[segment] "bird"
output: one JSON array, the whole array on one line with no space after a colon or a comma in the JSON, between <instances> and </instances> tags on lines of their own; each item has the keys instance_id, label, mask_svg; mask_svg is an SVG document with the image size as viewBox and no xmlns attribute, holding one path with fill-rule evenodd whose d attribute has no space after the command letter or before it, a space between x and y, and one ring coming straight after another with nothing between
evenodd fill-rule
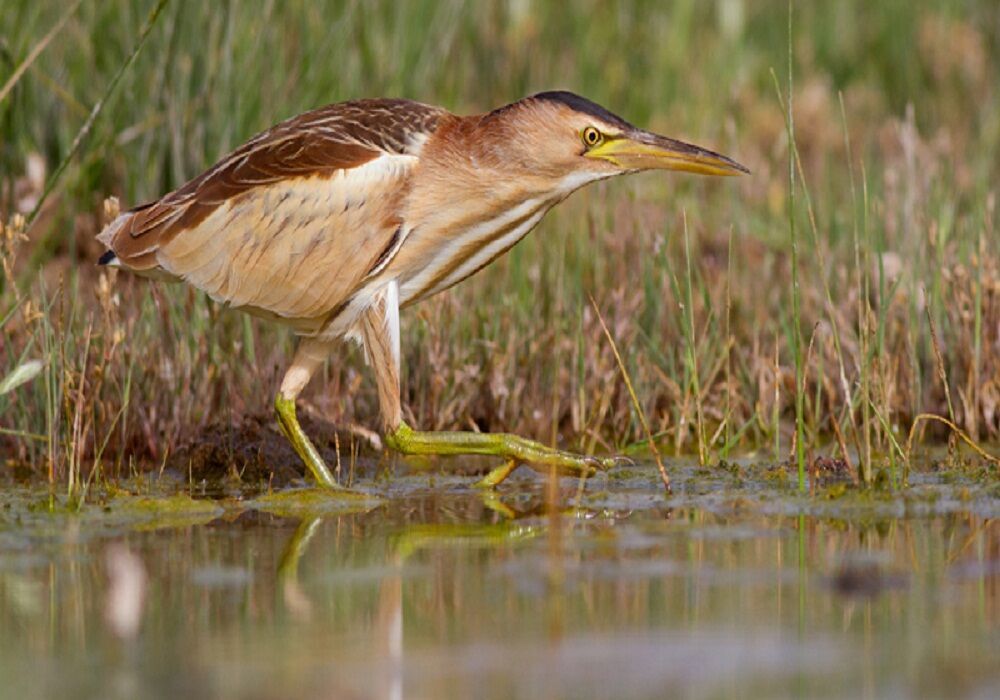
<instances>
[{"instance_id":1,"label":"bird","mask_svg":"<svg viewBox=\"0 0 1000 700\"><path fill-rule=\"evenodd\" d=\"M504 458L481 482L494 487L520 464L588 476L616 463L616 458L574 454L514 434L417 430L404 421L400 393L400 311L452 287L489 265L525 237L550 209L587 184L639 171L668 170L715 176L747 174L747 168L720 153L641 129L579 94L558 90L534 94L493 110L466 116L416 101L391 98L359 99L324 106L288 119L255 136L200 175L161 198L120 213L96 236L106 250L97 262L155 279L186 282L222 304L289 326L299 341L273 401L278 425L318 485L345 492L296 418L296 400L311 378L344 340L359 342L374 373L385 445L403 455L477 454Z\"/></svg>"}]
</instances>

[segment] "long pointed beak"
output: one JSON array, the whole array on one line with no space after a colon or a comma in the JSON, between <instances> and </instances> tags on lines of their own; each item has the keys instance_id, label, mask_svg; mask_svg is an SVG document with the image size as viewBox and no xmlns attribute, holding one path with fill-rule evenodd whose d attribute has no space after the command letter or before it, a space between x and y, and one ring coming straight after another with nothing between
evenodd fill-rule
<instances>
[{"instance_id":1,"label":"long pointed beak","mask_svg":"<svg viewBox=\"0 0 1000 700\"><path fill-rule=\"evenodd\" d=\"M746 167L725 156L698 146L637 129L632 133L609 138L603 143L586 152L587 157L604 159L626 170L664 169L716 176L733 176L750 172Z\"/></svg>"}]
</instances>

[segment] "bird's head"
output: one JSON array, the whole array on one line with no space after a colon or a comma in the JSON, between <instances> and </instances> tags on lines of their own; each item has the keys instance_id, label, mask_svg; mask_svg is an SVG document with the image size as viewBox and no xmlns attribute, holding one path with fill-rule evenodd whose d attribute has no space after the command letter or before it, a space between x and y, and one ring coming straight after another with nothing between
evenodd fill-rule
<instances>
[{"instance_id":1,"label":"bird's head","mask_svg":"<svg viewBox=\"0 0 1000 700\"><path fill-rule=\"evenodd\" d=\"M745 167L727 157L707 149L640 129L595 103L569 92L555 91L535 94L484 116L485 125L499 137L507 167L518 166L536 175L559 180L568 192L588 182L617 175L655 169L682 171L706 175L727 176L750 172Z\"/></svg>"}]
</instances>

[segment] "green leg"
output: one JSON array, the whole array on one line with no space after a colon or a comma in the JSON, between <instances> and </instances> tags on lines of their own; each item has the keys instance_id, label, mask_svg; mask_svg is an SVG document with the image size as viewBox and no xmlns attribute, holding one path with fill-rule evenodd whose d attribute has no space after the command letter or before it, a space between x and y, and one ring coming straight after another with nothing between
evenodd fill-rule
<instances>
[{"instance_id":1,"label":"green leg","mask_svg":"<svg viewBox=\"0 0 1000 700\"><path fill-rule=\"evenodd\" d=\"M490 489L494 488L501 483L517 468L518 464L517 460L513 459L508 459L505 463L493 469L474 485L479 488Z\"/></svg>"},{"instance_id":2,"label":"green leg","mask_svg":"<svg viewBox=\"0 0 1000 700\"><path fill-rule=\"evenodd\" d=\"M479 483L486 486L494 486L507 477L516 465L522 463L535 469L554 468L560 471L591 476L599 469L610 468L618 462L618 458L601 458L580 455L551 448L534 441L510 434L497 434L466 432L423 432L414 430L404 423L386 435L386 443L392 449L403 454L414 455L453 455L472 454L503 457L510 461L491 472Z\"/></svg>"},{"instance_id":3,"label":"green leg","mask_svg":"<svg viewBox=\"0 0 1000 700\"><path fill-rule=\"evenodd\" d=\"M294 399L285 398L279 393L275 400L275 407L280 428L319 485L332 489L345 490L338 484L314 445L302 429L297 419Z\"/></svg>"}]
</instances>

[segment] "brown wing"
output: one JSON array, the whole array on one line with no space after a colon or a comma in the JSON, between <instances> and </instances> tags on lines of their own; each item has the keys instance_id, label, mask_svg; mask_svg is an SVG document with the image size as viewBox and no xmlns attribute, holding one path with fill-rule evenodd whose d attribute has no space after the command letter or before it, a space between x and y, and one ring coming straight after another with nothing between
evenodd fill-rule
<instances>
[{"instance_id":1,"label":"brown wing","mask_svg":"<svg viewBox=\"0 0 1000 700\"><path fill-rule=\"evenodd\" d=\"M123 213L98 238L113 251L122 266L141 272L162 272L185 280L219 300L238 306L247 306L292 319L317 318L337 306L390 245L399 223L395 208L405 190L423 140L433 131L444 110L403 100L367 100L333 105L295 117L257 136L197 178L159 200Z\"/></svg>"}]
</instances>

